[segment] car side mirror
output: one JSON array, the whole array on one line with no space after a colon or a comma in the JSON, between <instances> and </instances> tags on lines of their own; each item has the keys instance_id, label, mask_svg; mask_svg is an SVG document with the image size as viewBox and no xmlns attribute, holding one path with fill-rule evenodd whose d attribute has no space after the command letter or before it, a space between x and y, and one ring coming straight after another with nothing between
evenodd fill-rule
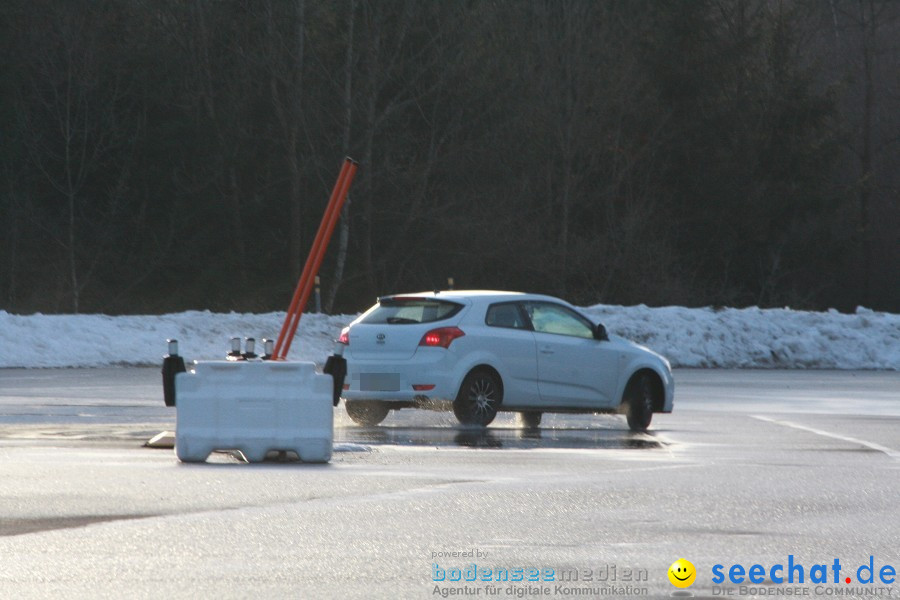
<instances>
[{"instance_id":1,"label":"car side mirror","mask_svg":"<svg viewBox=\"0 0 900 600\"><path fill-rule=\"evenodd\" d=\"M605 327L602 323L599 323L594 326L593 331L593 335L594 339L601 341L609 341L608 333Z\"/></svg>"}]
</instances>

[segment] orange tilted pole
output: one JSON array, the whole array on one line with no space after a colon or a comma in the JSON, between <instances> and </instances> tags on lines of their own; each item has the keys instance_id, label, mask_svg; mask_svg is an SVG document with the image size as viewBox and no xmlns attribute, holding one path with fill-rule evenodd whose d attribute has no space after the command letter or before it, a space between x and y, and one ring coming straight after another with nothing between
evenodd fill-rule
<instances>
[{"instance_id":1,"label":"orange tilted pole","mask_svg":"<svg viewBox=\"0 0 900 600\"><path fill-rule=\"evenodd\" d=\"M313 241L312 248L305 264L288 309L273 351L272 358L277 359L281 358L281 352L285 337L290 328L293 313L297 310L303 290L307 284L311 262L315 249L321 244L321 240L324 233L324 226L337 201L338 194L350 164L349 160L345 159L325 211L322 222Z\"/></svg>"},{"instance_id":2,"label":"orange tilted pole","mask_svg":"<svg viewBox=\"0 0 900 600\"><path fill-rule=\"evenodd\" d=\"M284 359L289 351L301 317L314 285L314 281L323 260L328 245L341 212L345 200L358 166L356 162L352 162L342 183L338 196L338 201L333 211L328 216L327 223L323 218L323 224L326 228L322 242L314 251L312 269L302 293L299 304L294 313L290 329L285 339L284 348L279 358Z\"/></svg>"},{"instance_id":3,"label":"orange tilted pole","mask_svg":"<svg viewBox=\"0 0 900 600\"><path fill-rule=\"evenodd\" d=\"M324 258L327 247L358 166L356 162L348 157L344 161L321 223L297 286L273 351L273 359L283 360L287 355L304 309L312 289L312 284Z\"/></svg>"}]
</instances>

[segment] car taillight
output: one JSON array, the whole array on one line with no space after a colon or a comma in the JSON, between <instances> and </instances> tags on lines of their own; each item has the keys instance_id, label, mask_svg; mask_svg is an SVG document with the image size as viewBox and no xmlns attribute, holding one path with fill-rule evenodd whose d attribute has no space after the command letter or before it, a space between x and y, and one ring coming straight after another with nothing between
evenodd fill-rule
<instances>
[{"instance_id":1,"label":"car taillight","mask_svg":"<svg viewBox=\"0 0 900 600\"><path fill-rule=\"evenodd\" d=\"M465 335L463 331L457 327L445 327L428 331L419 342L419 346L423 346L449 348L450 344L456 339Z\"/></svg>"},{"instance_id":2,"label":"car taillight","mask_svg":"<svg viewBox=\"0 0 900 600\"><path fill-rule=\"evenodd\" d=\"M345 327L341 332L338 342L345 345L349 345L350 342L349 337L349 327Z\"/></svg>"}]
</instances>

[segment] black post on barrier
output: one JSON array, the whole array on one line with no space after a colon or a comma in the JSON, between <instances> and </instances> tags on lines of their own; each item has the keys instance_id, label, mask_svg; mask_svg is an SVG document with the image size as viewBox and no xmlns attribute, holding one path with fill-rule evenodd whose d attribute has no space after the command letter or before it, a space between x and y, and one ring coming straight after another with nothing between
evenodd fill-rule
<instances>
[{"instance_id":1,"label":"black post on barrier","mask_svg":"<svg viewBox=\"0 0 900 600\"><path fill-rule=\"evenodd\" d=\"M168 353L164 358L162 369L163 388L165 405L171 407L176 405L175 380L177 373L186 372L185 364L182 357L178 355L178 342L174 339L167 340L168 346Z\"/></svg>"},{"instance_id":2,"label":"black post on barrier","mask_svg":"<svg viewBox=\"0 0 900 600\"><path fill-rule=\"evenodd\" d=\"M315 278L314 296L315 302L315 313L320 315L322 311L321 298L321 285L320 277L317 275Z\"/></svg>"},{"instance_id":3,"label":"black post on barrier","mask_svg":"<svg viewBox=\"0 0 900 600\"><path fill-rule=\"evenodd\" d=\"M347 363L343 355L344 344L336 343L334 353L328 357L323 369L323 373L332 375L333 381L333 405L336 406L339 404L344 382L347 372Z\"/></svg>"}]
</instances>

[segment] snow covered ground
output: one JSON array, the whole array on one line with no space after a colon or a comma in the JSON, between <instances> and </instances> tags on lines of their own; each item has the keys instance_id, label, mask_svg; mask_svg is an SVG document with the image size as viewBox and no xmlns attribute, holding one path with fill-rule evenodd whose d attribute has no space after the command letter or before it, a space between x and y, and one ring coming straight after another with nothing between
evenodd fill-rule
<instances>
[{"instance_id":1,"label":"snow covered ground","mask_svg":"<svg viewBox=\"0 0 900 600\"><path fill-rule=\"evenodd\" d=\"M900 370L900 315L859 309L853 314L752 308L730 309L596 305L583 310L595 320L605 323L610 332L633 340L663 354L677 367L859 369ZM196 311L174 314L146 316L63 315L15 315L0 311L0 367L95 367L113 365L157 365L166 351L166 338L179 339L180 353L188 359L213 359L225 356L231 336L256 337L260 350L262 337L276 338L285 313L248 314ZM355 316L304 314L289 357L323 363L341 329Z\"/></svg>"},{"instance_id":2,"label":"snow covered ground","mask_svg":"<svg viewBox=\"0 0 900 600\"><path fill-rule=\"evenodd\" d=\"M841 314L836 311L818 312L758 308L732 309L668 307L654 308L643 306L625 307L598 305L584 311L595 320L604 323L611 332L645 345L669 358L673 365L683 367L857 369L881 369L900 370L900 315L858 308L854 314Z\"/></svg>"}]
</instances>

